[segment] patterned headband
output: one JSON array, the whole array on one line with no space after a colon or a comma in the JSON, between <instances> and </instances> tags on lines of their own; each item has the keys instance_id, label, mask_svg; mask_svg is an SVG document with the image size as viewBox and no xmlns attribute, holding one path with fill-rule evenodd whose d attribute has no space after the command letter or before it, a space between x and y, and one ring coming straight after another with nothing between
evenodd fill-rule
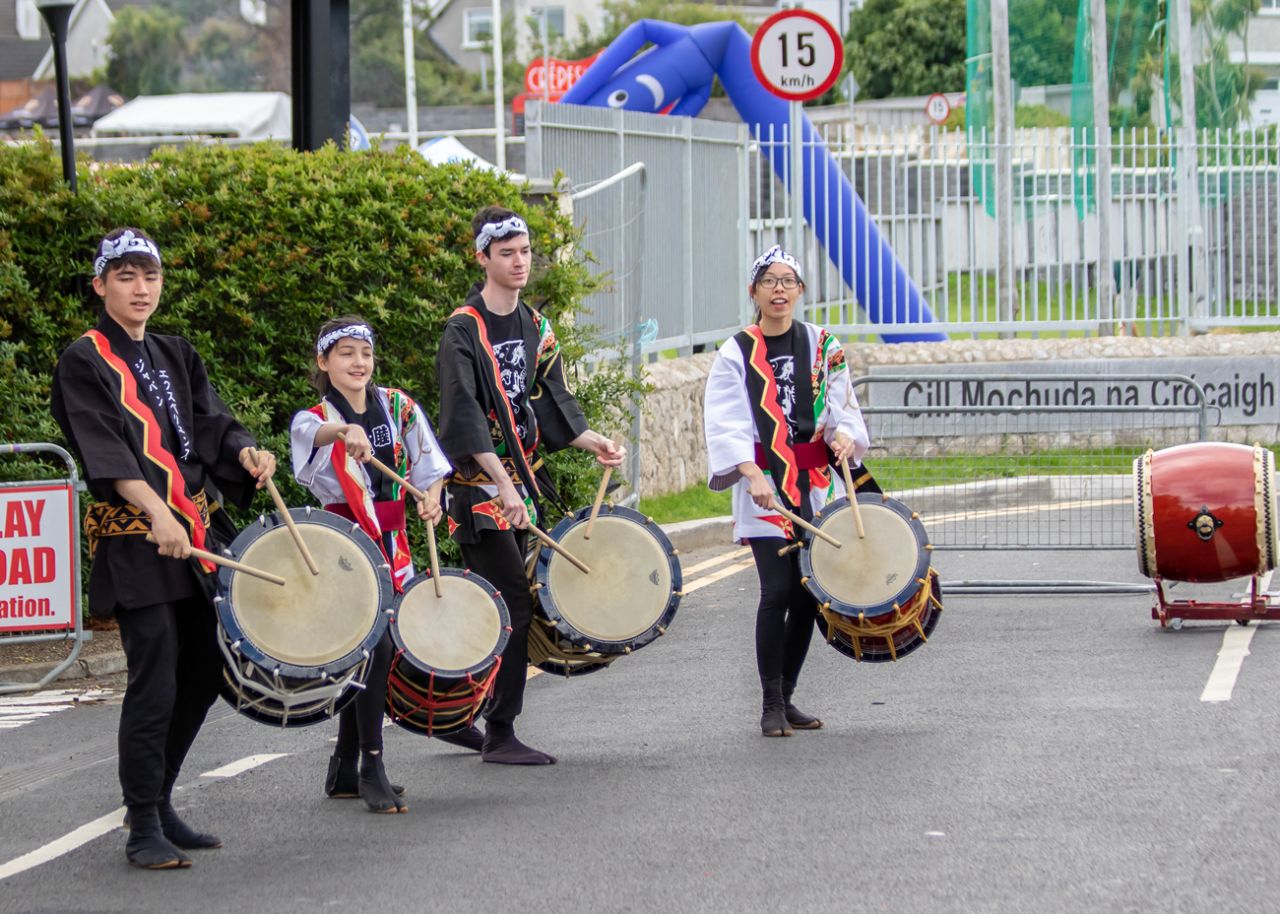
<instances>
[{"instance_id":1,"label":"patterned headband","mask_svg":"<svg viewBox=\"0 0 1280 914\"><path fill-rule=\"evenodd\" d=\"M492 241L504 239L514 235L529 234L528 225L517 215L512 215L506 219L498 222L484 224L475 239L475 247L477 252L485 252Z\"/></svg>"},{"instance_id":2,"label":"patterned headband","mask_svg":"<svg viewBox=\"0 0 1280 914\"><path fill-rule=\"evenodd\" d=\"M781 263L793 269L798 280L803 281L800 265L794 257L782 249L780 245L774 245L753 262L750 272L750 284L754 285L761 273L774 263Z\"/></svg>"},{"instance_id":3,"label":"patterned headband","mask_svg":"<svg viewBox=\"0 0 1280 914\"><path fill-rule=\"evenodd\" d=\"M131 254L139 254L151 257L159 264L161 260L160 253L155 243L137 235L133 231L127 230L115 239L104 238L100 243L94 262L94 276L101 276L109 263Z\"/></svg>"},{"instance_id":4,"label":"patterned headband","mask_svg":"<svg viewBox=\"0 0 1280 914\"><path fill-rule=\"evenodd\" d=\"M374 337L372 329L366 324L354 324L335 329L321 336L316 345L316 352L321 355L325 353L341 339L349 337L367 342L370 346L374 347Z\"/></svg>"}]
</instances>

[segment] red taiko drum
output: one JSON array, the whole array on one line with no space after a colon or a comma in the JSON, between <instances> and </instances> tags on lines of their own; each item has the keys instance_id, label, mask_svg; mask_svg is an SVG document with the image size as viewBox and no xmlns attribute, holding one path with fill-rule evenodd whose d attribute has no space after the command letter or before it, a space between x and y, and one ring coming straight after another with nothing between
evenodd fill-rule
<instances>
[{"instance_id":1,"label":"red taiko drum","mask_svg":"<svg viewBox=\"0 0 1280 914\"><path fill-rule=\"evenodd\" d=\"M1150 578L1206 583L1262 574L1275 568L1280 545L1277 540L1277 509L1272 452L1261 447L1202 441L1151 452L1134 461L1134 493L1139 571Z\"/></svg>"}]
</instances>

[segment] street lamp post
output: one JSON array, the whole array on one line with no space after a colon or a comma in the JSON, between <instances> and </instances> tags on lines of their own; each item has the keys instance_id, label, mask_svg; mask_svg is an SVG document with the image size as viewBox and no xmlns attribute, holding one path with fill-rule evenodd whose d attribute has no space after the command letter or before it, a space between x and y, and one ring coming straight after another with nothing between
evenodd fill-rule
<instances>
[{"instance_id":1,"label":"street lamp post","mask_svg":"<svg viewBox=\"0 0 1280 914\"><path fill-rule=\"evenodd\" d=\"M35 0L38 9L46 23L50 32L54 56L59 120L60 142L64 178L74 194L77 190L77 186L68 67L66 57L66 45L69 21L74 5L73 0Z\"/></svg>"}]
</instances>

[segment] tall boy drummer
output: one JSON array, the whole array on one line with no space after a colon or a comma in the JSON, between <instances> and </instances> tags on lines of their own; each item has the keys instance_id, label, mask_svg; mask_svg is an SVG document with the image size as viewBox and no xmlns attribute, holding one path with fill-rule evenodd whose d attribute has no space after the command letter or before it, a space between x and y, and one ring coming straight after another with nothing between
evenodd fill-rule
<instances>
[{"instance_id":1,"label":"tall boy drummer","mask_svg":"<svg viewBox=\"0 0 1280 914\"><path fill-rule=\"evenodd\" d=\"M216 639L213 566L191 559L192 546L212 550L236 533L206 487L243 507L274 472L274 456L254 449L255 441L214 392L200 358L185 338L147 333L147 323L158 307L163 281L160 252L154 241L136 228L114 229L98 243L92 287L105 303L98 324L64 350L53 375L51 412L82 463L90 492L97 500L84 519L92 560L89 587L91 613L117 617L129 675L119 728L119 775L131 829L125 852L130 864L153 870L191 865L180 849L221 847L221 839L192 829L179 818L170 800L182 763L218 693L223 663Z\"/></svg>"},{"instance_id":2,"label":"tall boy drummer","mask_svg":"<svg viewBox=\"0 0 1280 914\"><path fill-rule=\"evenodd\" d=\"M501 591L511 613L512 631L487 709L482 760L502 764L554 764L555 757L525 745L514 734L514 719L521 713L526 679L528 633L533 611L525 569L526 527L540 520L538 502L542 484L534 475L542 463L536 452L540 443L550 452L572 446L593 452L602 466L620 466L626 451L589 427L577 402L565 384L559 348L549 321L519 298L529 279L531 248L528 225L513 211L495 206L478 211L472 223L476 259L486 275L448 321L440 341L437 364L441 401L439 441L455 470L447 485L449 524L467 565Z\"/></svg>"}]
</instances>

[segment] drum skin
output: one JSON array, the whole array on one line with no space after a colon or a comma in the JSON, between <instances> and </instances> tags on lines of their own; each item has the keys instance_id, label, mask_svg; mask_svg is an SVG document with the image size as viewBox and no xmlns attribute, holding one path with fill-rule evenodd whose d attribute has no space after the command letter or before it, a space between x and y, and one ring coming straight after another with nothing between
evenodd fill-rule
<instances>
[{"instance_id":1,"label":"drum skin","mask_svg":"<svg viewBox=\"0 0 1280 914\"><path fill-rule=\"evenodd\" d=\"M388 680L387 711L392 720L404 729L429 736L450 733L470 725L489 694L511 631L510 613L504 600L487 580L466 570L442 567L440 576L441 596L436 596L434 582L426 574L414 578L397 599L390 631L396 650Z\"/></svg>"},{"instance_id":2,"label":"drum skin","mask_svg":"<svg viewBox=\"0 0 1280 914\"><path fill-rule=\"evenodd\" d=\"M1198 442L1149 452L1134 461L1134 499L1139 571L1150 578L1200 583L1210 583L1266 573L1277 565L1277 518L1273 455L1264 448L1217 442Z\"/></svg>"},{"instance_id":3,"label":"drum skin","mask_svg":"<svg viewBox=\"0 0 1280 914\"><path fill-rule=\"evenodd\" d=\"M859 539L853 513L847 496L831 502L814 520L815 525L841 543L840 549L815 536L800 553L802 582L819 603L818 627L833 647L857 661L882 662L897 660L926 643L941 614L941 598L936 574L930 569L930 549L927 534L918 517L901 501L868 492L857 496L866 537Z\"/></svg>"},{"instance_id":4,"label":"drum skin","mask_svg":"<svg viewBox=\"0 0 1280 914\"><path fill-rule=\"evenodd\" d=\"M592 569L586 575L548 547L542 547L529 573L535 580L535 627L530 643L531 661L545 671L565 675L579 675L601 669L617 658L648 645L667 631L681 600L682 572L675 548L660 527L640 513L625 507L602 505L589 540L585 534L592 508L586 506L559 522L549 535Z\"/></svg>"},{"instance_id":5,"label":"drum skin","mask_svg":"<svg viewBox=\"0 0 1280 914\"><path fill-rule=\"evenodd\" d=\"M294 508L289 512L322 572L312 576L281 518L275 514L264 516L241 531L227 551L228 556L283 577L287 583L282 587L226 567L220 568L217 607L221 645L227 664L221 690L224 698L242 714L267 723L285 726L302 726L328 719L356 694L356 688L349 689L334 702L319 696L362 663L387 630L394 592L389 568L379 546L357 525L341 517L315 508ZM238 680L236 673L279 697L264 697ZM304 700L313 687L317 696L314 702Z\"/></svg>"}]
</instances>

